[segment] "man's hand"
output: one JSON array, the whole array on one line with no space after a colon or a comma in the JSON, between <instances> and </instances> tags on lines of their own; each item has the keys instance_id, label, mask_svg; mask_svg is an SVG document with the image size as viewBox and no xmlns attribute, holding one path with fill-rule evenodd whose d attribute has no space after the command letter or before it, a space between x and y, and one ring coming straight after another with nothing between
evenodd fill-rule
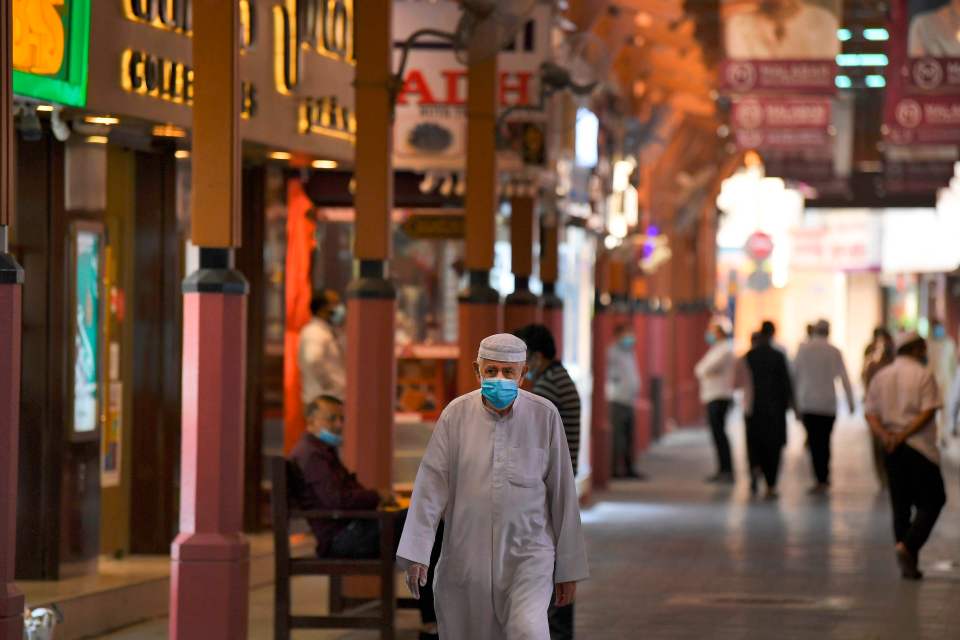
<instances>
[{"instance_id":1,"label":"man's hand","mask_svg":"<svg viewBox=\"0 0 960 640\"><path fill-rule=\"evenodd\" d=\"M399 506L398 505L396 498L392 491L388 490L377 490L380 497L380 507L386 508Z\"/></svg>"},{"instance_id":2,"label":"man's hand","mask_svg":"<svg viewBox=\"0 0 960 640\"><path fill-rule=\"evenodd\" d=\"M888 431L885 435L884 442L885 450L889 453L891 453L897 449L905 440L905 432L892 433Z\"/></svg>"},{"instance_id":3,"label":"man's hand","mask_svg":"<svg viewBox=\"0 0 960 640\"><path fill-rule=\"evenodd\" d=\"M555 584L555 605L558 607L563 607L572 604L575 598L576 590L576 582L565 582Z\"/></svg>"},{"instance_id":4,"label":"man's hand","mask_svg":"<svg viewBox=\"0 0 960 640\"><path fill-rule=\"evenodd\" d=\"M422 564L412 562L406 570L405 578L407 587L412 595L416 599L420 599L420 587L425 586L427 582L428 571L428 567Z\"/></svg>"}]
</instances>

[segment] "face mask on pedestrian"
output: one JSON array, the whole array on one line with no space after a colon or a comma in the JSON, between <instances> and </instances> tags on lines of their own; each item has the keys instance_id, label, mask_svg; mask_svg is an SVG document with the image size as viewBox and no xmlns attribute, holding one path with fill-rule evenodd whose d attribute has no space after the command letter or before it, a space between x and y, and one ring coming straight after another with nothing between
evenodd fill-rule
<instances>
[{"instance_id":1,"label":"face mask on pedestrian","mask_svg":"<svg viewBox=\"0 0 960 640\"><path fill-rule=\"evenodd\" d=\"M496 409L501 410L509 406L516 398L518 394L518 383L514 379L499 378L486 378L481 381L481 392L484 398Z\"/></svg>"},{"instance_id":2,"label":"face mask on pedestrian","mask_svg":"<svg viewBox=\"0 0 960 640\"><path fill-rule=\"evenodd\" d=\"M634 335L630 334L624 334L619 340L619 344L624 348L632 348L636 343L636 339Z\"/></svg>"},{"instance_id":3,"label":"face mask on pedestrian","mask_svg":"<svg viewBox=\"0 0 960 640\"><path fill-rule=\"evenodd\" d=\"M932 335L934 339L941 340L946 337L946 329L942 325L938 325L933 328Z\"/></svg>"},{"instance_id":4,"label":"face mask on pedestrian","mask_svg":"<svg viewBox=\"0 0 960 640\"><path fill-rule=\"evenodd\" d=\"M337 305L331 310L330 319L330 323L335 326L340 326L344 323L346 311L345 307L342 303Z\"/></svg>"},{"instance_id":5,"label":"face mask on pedestrian","mask_svg":"<svg viewBox=\"0 0 960 640\"><path fill-rule=\"evenodd\" d=\"M705 342L709 345L713 345L717 342L717 338L716 334L712 331L708 330L705 334Z\"/></svg>"},{"instance_id":6,"label":"face mask on pedestrian","mask_svg":"<svg viewBox=\"0 0 960 640\"><path fill-rule=\"evenodd\" d=\"M319 440L332 447L336 448L340 447L343 441L342 435L336 434L326 429L324 429L315 435Z\"/></svg>"},{"instance_id":7,"label":"face mask on pedestrian","mask_svg":"<svg viewBox=\"0 0 960 640\"><path fill-rule=\"evenodd\" d=\"M525 375L526 380L533 382L540 376L542 367L543 357L538 353L534 353L527 362L527 372Z\"/></svg>"}]
</instances>

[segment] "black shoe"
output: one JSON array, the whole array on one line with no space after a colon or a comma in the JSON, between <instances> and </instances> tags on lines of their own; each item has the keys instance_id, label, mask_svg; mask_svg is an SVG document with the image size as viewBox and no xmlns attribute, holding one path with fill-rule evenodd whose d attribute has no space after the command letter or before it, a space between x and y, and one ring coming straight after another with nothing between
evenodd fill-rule
<instances>
[{"instance_id":1,"label":"black shoe","mask_svg":"<svg viewBox=\"0 0 960 640\"><path fill-rule=\"evenodd\" d=\"M644 473L631 470L624 477L627 479L638 481L646 481L649 477Z\"/></svg>"},{"instance_id":2,"label":"black shoe","mask_svg":"<svg viewBox=\"0 0 960 640\"><path fill-rule=\"evenodd\" d=\"M903 579L912 580L921 580L924 574L918 569L917 562L917 558L900 542L896 548L896 553L897 561L901 571L901 575Z\"/></svg>"},{"instance_id":3,"label":"black shoe","mask_svg":"<svg viewBox=\"0 0 960 640\"><path fill-rule=\"evenodd\" d=\"M420 640L439 640L439 636L438 633L432 633L424 631L420 631L418 638Z\"/></svg>"},{"instance_id":4,"label":"black shoe","mask_svg":"<svg viewBox=\"0 0 960 640\"><path fill-rule=\"evenodd\" d=\"M706 478L704 482L714 484L733 484L735 480L732 472L719 472Z\"/></svg>"}]
</instances>

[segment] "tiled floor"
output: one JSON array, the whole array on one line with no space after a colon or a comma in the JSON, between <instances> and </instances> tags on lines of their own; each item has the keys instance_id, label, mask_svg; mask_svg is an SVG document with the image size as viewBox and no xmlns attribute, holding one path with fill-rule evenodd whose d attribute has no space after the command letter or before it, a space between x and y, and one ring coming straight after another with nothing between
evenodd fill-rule
<instances>
[{"instance_id":1,"label":"tiled floor","mask_svg":"<svg viewBox=\"0 0 960 640\"><path fill-rule=\"evenodd\" d=\"M593 579L581 585L577 607L577 637L590 640L653 639L767 640L820 639L855 640L960 638L960 513L957 474L946 464L949 503L921 560L928 579L919 584L901 582L893 562L888 503L873 481L864 426L848 419L834 434L834 490L828 498L811 498L804 492L811 478L800 431L794 428L786 455L779 502L751 501L745 480L730 488L716 488L701 482L713 464L705 431L675 432L642 459L642 467L653 478L647 483L617 483L583 514L590 550ZM252 593L250 638L270 639L270 588ZM116 640L151 640L165 637L165 621L157 621L108 636ZM296 632L293 638L376 638L373 633ZM401 620L408 638L415 638L416 617L405 612ZM299 590L301 603L322 600L307 588ZM739 423L731 420L730 432L739 431Z\"/></svg>"}]
</instances>

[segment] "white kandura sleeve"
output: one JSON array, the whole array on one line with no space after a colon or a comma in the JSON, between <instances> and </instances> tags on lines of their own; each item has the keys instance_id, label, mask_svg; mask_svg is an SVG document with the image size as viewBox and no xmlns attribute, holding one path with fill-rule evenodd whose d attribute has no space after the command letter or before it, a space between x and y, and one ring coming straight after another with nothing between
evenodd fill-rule
<instances>
[{"instance_id":1,"label":"white kandura sleeve","mask_svg":"<svg viewBox=\"0 0 960 640\"><path fill-rule=\"evenodd\" d=\"M555 408L551 413L551 443L549 451L549 461L546 482L547 498L553 530L556 537L556 552L554 578L555 583L573 582L587 579L589 575L586 548L581 526L579 503L568 447L559 414Z\"/></svg>"},{"instance_id":2,"label":"white kandura sleeve","mask_svg":"<svg viewBox=\"0 0 960 640\"><path fill-rule=\"evenodd\" d=\"M446 508L449 495L449 423L442 414L428 444L417 474L411 501L397 553L398 558L429 566L431 553L435 538L437 526Z\"/></svg>"}]
</instances>

